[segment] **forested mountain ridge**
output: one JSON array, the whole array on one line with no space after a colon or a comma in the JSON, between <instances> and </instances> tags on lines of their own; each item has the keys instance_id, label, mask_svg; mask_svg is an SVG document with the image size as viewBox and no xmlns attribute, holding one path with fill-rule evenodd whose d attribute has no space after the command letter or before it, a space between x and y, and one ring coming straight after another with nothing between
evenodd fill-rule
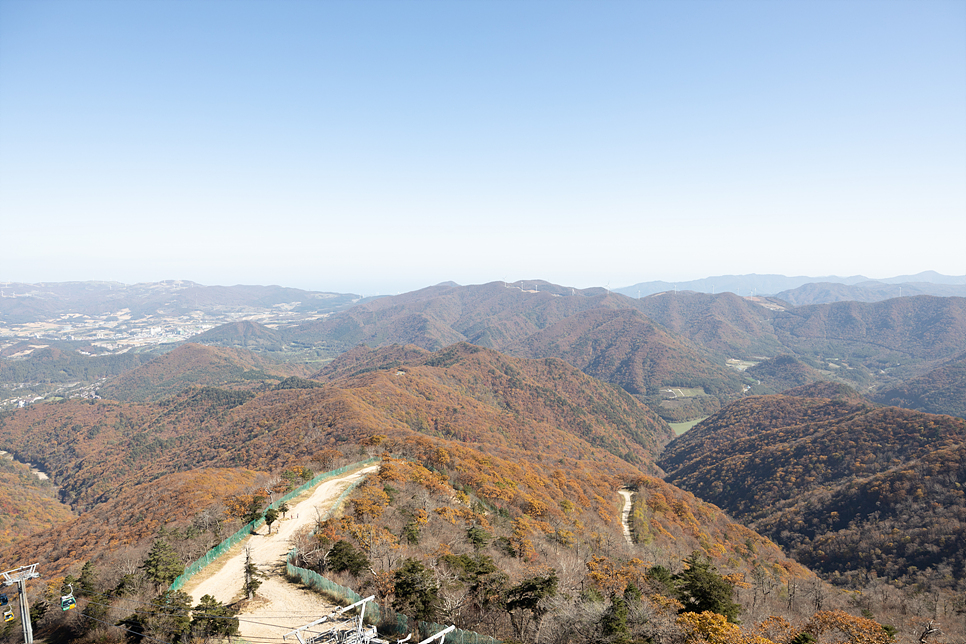
<instances>
[{"instance_id":1,"label":"forested mountain ridge","mask_svg":"<svg viewBox=\"0 0 966 644\"><path fill-rule=\"evenodd\" d=\"M782 308L782 304L772 302L766 299L748 299L729 292L715 294L674 291L669 291L640 299L640 310L674 334L680 334L720 356L731 357L748 357L754 355L770 356L781 350L781 346L771 326L771 320Z\"/></svg>"},{"instance_id":2,"label":"forested mountain ridge","mask_svg":"<svg viewBox=\"0 0 966 644\"><path fill-rule=\"evenodd\" d=\"M353 305L360 297L355 295L312 291L276 286L245 285L227 286L207 286L184 280L167 281L126 285L118 282L97 282L3 283L3 296L0 300L0 319L8 323L23 323L39 321L65 314L96 315L126 310L137 316L158 314L177 315L212 307L252 307L269 308L280 304L297 303L296 308L307 311L333 311Z\"/></svg>"},{"instance_id":3,"label":"forested mountain ridge","mask_svg":"<svg viewBox=\"0 0 966 644\"><path fill-rule=\"evenodd\" d=\"M275 330L251 320L243 320L225 324L193 336L191 342L200 344L242 347L267 351L278 351L283 348L281 338Z\"/></svg>"},{"instance_id":4,"label":"forested mountain ridge","mask_svg":"<svg viewBox=\"0 0 966 644\"><path fill-rule=\"evenodd\" d=\"M780 354L774 357L759 363L749 368L744 372L749 376L767 384L760 388L767 390L761 393L780 393L793 388L813 383L828 380L824 374L791 355L785 354Z\"/></svg>"},{"instance_id":5,"label":"forested mountain ridge","mask_svg":"<svg viewBox=\"0 0 966 644\"><path fill-rule=\"evenodd\" d=\"M950 569L960 576L966 571L966 552L959 546L966 538L961 520L966 514L959 490L966 482L963 458L966 441L966 420L890 407L878 407L860 400L762 396L734 402L670 444L659 461L668 480L723 508L744 523L769 536L820 571L854 582L864 581L864 574L874 571L894 579L924 574L929 583L940 583ZM895 530L882 533L878 522L887 520ZM904 501L911 500L920 509L911 514Z\"/></svg>"},{"instance_id":6,"label":"forested mountain ridge","mask_svg":"<svg viewBox=\"0 0 966 644\"><path fill-rule=\"evenodd\" d=\"M342 353L310 377L322 381L330 381L379 369L385 369L406 364L418 364L430 359L432 352L413 345L387 345L376 348L371 348L365 345L359 345L354 348Z\"/></svg>"},{"instance_id":7,"label":"forested mountain ridge","mask_svg":"<svg viewBox=\"0 0 966 644\"><path fill-rule=\"evenodd\" d=\"M383 401L393 401L393 416L416 431L454 438L466 443L515 446L530 451L556 453L572 445L572 439L556 432L558 427L647 471L671 436L670 428L656 414L620 389L586 376L571 365L554 358L539 360L514 358L466 343L461 343L434 353L422 353L404 348L390 347L371 350L363 368L335 383L359 393L356 383L376 388ZM532 430L514 438L508 422L527 422L535 429L545 425L548 436ZM341 363L357 364L357 354L347 354L332 363L330 370L338 370ZM578 457L578 451L569 451L570 457Z\"/></svg>"},{"instance_id":8,"label":"forested mountain ridge","mask_svg":"<svg viewBox=\"0 0 966 644\"><path fill-rule=\"evenodd\" d=\"M731 453L756 452L757 445L743 443L748 439L754 440L774 430L793 426L802 436L816 431L817 424L832 421L873 409L869 403L858 401L848 401L778 395L748 397L732 404L706 419L668 445L659 460L668 477L672 478L684 468L693 468L697 463L701 462L713 451L721 449ZM785 438L784 430L779 437Z\"/></svg>"},{"instance_id":9,"label":"forested mountain ridge","mask_svg":"<svg viewBox=\"0 0 966 644\"><path fill-rule=\"evenodd\" d=\"M875 301L907 295L963 296L966 285L966 276L950 276L931 271L924 271L917 274L874 279L861 275L847 276L790 276L770 274L723 275L673 283L664 281L645 282L614 290L631 297L645 297L655 293L691 290L706 294L730 292L740 295L754 294L760 296L773 296L795 305L818 304L842 300Z\"/></svg>"},{"instance_id":10,"label":"forested mountain ridge","mask_svg":"<svg viewBox=\"0 0 966 644\"><path fill-rule=\"evenodd\" d=\"M648 390L648 401L667 418L700 417L728 402L737 390L750 385L752 393L769 393L789 384L725 370L726 361L736 359L751 363L787 353L820 371L822 376L875 390L919 375L966 350L966 298L907 297L874 303L843 302L795 308L766 298L739 297L731 293L666 292L636 300L604 289L574 289L535 281L464 286L444 284L401 295L374 299L311 321L286 322L277 314L273 329L250 320L234 321L195 336L198 341L216 345L248 347L290 359L296 354L319 363L362 343L374 346L413 344L432 351L462 341L530 357L558 357L580 362L593 374L635 392L690 382L697 392L714 395L711 399L663 401ZM643 313L662 327L662 344L674 347L676 366L656 369L638 349L614 337L613 311ZM105 363L91 357L88 374L100 373ZM685 379L661 379L672 370ZM591 350L567 345L586 340ZM190 293L192 287L176 289L179 294ZM644 333L643 321L635 334ZM291 301L278 311L295 306Z\"/></svg>"},{"instance_id":11,"label":"forested mountain ridge","mask_svg":"<svg viewBox=\"0 0 966 644\"><path fill-rule=\"evenodd\" d=\"M499 350L523 344L530 337L576 315L595 311L630 310L642 312L675 335L682 335L716 354L734 352L743 354L772 351L780 347L768 322L781 307L768 308L759 303L730 294L666 293L641 299L635 299L602 289L573 289L539 281L508 284L497 282L474 286L440 285L401 295L376 299L320 321L305 323L284 331L288 338L305 343L322 341L341 342L348 347L363 343L373 346L389 344L413 344L431 351L459 340Z\"/></svg>"},{"instance_id":12,"label":"forested mountain ridge","mask_svg":"<svg viewBox=\"0 0 966 644\"><path fill-rule=\"evenodd\" d=\"M726 398L740 395L744 383L738 373L716 362L713 357L686 340L675 338L643 314L632 310L598 310L578 313L554 324L509 347L510 353L531 357L554 356L569 362L595 378L619 385L630 393L643 396L656 395L660 386L699 387L705 389L706 393Z\"/></svg>"},{"instance_id":13,"label":"forested mountain ridge","mask_svg":"<svg viewBox=\"0 0 966 644\"><path fill-rule=\"evenodd\" d=\"M577 290L541 282L520 282L513 284L494 283L477 286L440 285L394 297L377 299L321 321L303 324L284 331L289 341L300 344L323 343L330 348L364 343L373 346L412 344L431 351L460 340L530 358L557 357L570 361L594 376L623 387L629 392L646 399L667 418L706 414L742 393L744 382L741 375L725 366L727 356L716 354L700 344L667 332L639 312L646 308L646 300L635 300L601 289ZM769 310L728 295L713 321L700 327L719 345L727 346L730 329L747 326L744 321L729 322L728 315L751 320L758 309L770 316ZM663 386L692 387L703 393L701 400L689 400L691 411L665 409L657 390ZM774 340L764 342L768 346L776 345Z\"/></svg>"},{"instance_id":14,"label":"forested mountain ridge","mask_svg":"<svg viewBox=\"0 0 966 644\"><path fill-rule=\"evenodd\" d=\"M644 582L648 561L676 570L693 551L706 554L724 572L750 575L755 569L775 587L796 580L819 584L809 572L783 555L773 543L730 520L717 508L650 475L651 460L671 434L661 420L624 390L592 379L559 359L524 360L463 343L432 354L395 346L345 358L347 368L322 387L261 389L253 392L200 387L157 402L70 401L33 406L0 416L0 444L47 467L71 503L85 512L77 519L0 551L0 563L11 564L27 554L43 557L48 575L76 571L84 560L120 568L146 550L146 541L159 531L190 561L198 549L217 540L216 526L229 521L228 507L282 481L308 464L313 469L382 451L384 458L381 472L350 498L344 516L319 527L319 534L346 542L365 555L376 575L364 570L345 582L362 592L385 593L384 579L411 558L448 571L490 560L502 576L489 579L501 594L535 576L555 574L565 602L551 609L562 617L574 615L571 603L596 607L612 588ZM619 488L633 486L643 500L634 523L639 544L631 547L621 534ZM472 592L473 575L449 577L440 594ZM480 629L510 628L506 612L490 608ZM306 545L306 565L319 566L311 556L320 546Z\"/></svg>"},{"instance_id":15,"label":"forested mountain ridge","mask_svg":"<svg viewBox=\"0 0 966 644\"><path fill-rule=\"evenodd\" d=\"M895 383L915 376L966 349L966 298L917 296L872 303L843 302L795 308L766 298L741 298L729 292L715 295L690 292L667 292L637 300L599 289L575 290L540 282L472 286L442 285L394 297L380 298L320 321L299 325L285 331L289 341L307 345L324 342L327 349L346 349L361 342L373 346L412 344L433 350L461 340L530 357L559 357L579 363L591 373L636 393L650 385L673 386L673 380L642 382L647 365L631 358L631 345L617 341L612 332L614 311L641 312L664 327L666 345L687 346L691 353L679 365L680 371L696 368L688 380L710 393L724 381L757 387L755 380L743 380L740 374L721 375L728 358L756 361L786 353L820 370L822 378L843 380L864 387ZM762 380L762 393L779 390L785 383ZM715 364L722 369L698 366L702 359ZM598 319L597 328L587 321ZM651 401L660 410L660 400ZM609 364L620 368L604 369Z\"/></svg>"},{"instance_id":16,"label":"forested mountain ridge","mask_svg":"<svg viewBox=\"0 0 966 644\"><path fill-rule=\"evenodd\" d=\"M165 398L192 386L212 386L239 385L253 387L265 381L279 381L287 377L308 375L311 369L304 365L279 362L271 358L241 348L215 347L192 343L185 343L115 378L98 389L98 394L104 398L130 402L140 402Z\"/></svg>"},{"instance_id":17,"label":"forested mountain ridge","mask_svg":"<svg viewBox=\"0 0 966 644\"><path fill-rule=\"evenodd\" d=\"M126 354L96 357L84 355L75 351L65 350L55 347L47 347L33 351L26 357L19 359L0 359L0 382L7 383L52 382L68 382L76 380L89 381L120 375L148 361L150 357L136 354Z\"/></svg>"},{"instance_id":18,"label":"forested mountain ridge","mask_svg":"<svg viewBox=\"0 0 966 644\"><path fill-rule=\"evenodd\" d=\"M146 481L157 474L208 466L285 467L315 457L320 448L314 439L329 432L341 441L360 441L373 432L385 434L392 428L489 446L493 453L531 451L602 462L617 456L647 472L671 433L666 424L642 404L618 388L596 381L560 360L521 360L463 343L404 367L362 373L321 389L276 389L253 392L200 387L156 403L124 405L107 401L77 402L33 406L0 417L0 444L23 460L43 464L71 502L87 508L116 494L117 486Z\"/></svg>"},{"instance_id":19,"label":"forested mountain ridge","mask_svg":"<svg viewBox=\"0 0 966 644\"><path fill-rule=\"evenodd\" d=\"M875 303L847 302L799 307L788 310L774 319L775 330L784 346L800 351L804 356L831 350L869 362L871 367L877 360L885 367L889 365L885 358L894 355L900 362L911 360L924 361L941 360L961 352L966 341L966 297L947 297L918 296L893 299ZM881 352L885 350L885 356L868 361L870 352Z\"/></svg>"},{"instance_id":20,"label":"forested mountain ridge","mask_svg":"<svg viewBox=\"0 0 966 644\"><path fill-rule=\"evenodd\" d=\"M809 498L792 509L765 517L752 525L761 533L777 535L786 551L801 563L822 574L825 578L847 586L860 587L879 577L896 585L928 590L939 588L958 590L966 572L965 534L966 512L962 489L966 486L966 445L960 443L930 451L921 457L868 477L858 477L847 485L836 486L816 499Z\"/></svg>"},{"instance_id":21,"label":"forested mountain ridge","mask_svg":"<svg viewBox=\"0 0 966 644\"><path fill-rule=\"evenodd\" d=\"M811 277L807 276L788 276L777 274L753 274L712 276L706 278L677 282L657 281L643 282L615 290L629 296L645 297L652 294L677 290L684 291L688 290L707 294L715 292L720 293L728 291L738 294L749 294L755 292L765 295L795 288L811 283L822 281L849 284L867 281L867 277L860 275L846 277L834 276Z\"/></svg>"},{"instance_id":22,"label":"forested mountain ridge","mask_svg":"<svg viewBox=\"0 0 966 644\"><path fill-rule=\"evenodd\" d=\"M966 298L923 296L905 297L870 303L850 301L794 307L782 307L759 297L757 304L729 293L717 295L679 293L666 293L641 300L643 312L673 331L682 333L709 349L720 351L724 345L744 357L757 350L767 357L782 352L805 358L845 359L854 362L853 367L865 366L873 377L881 369L894 369L896 362L915 364L951 358L966 349ZM717 339L703 330L710 324L714 328L727 328L730 332ZM749 348L741 351L742 342Z\"/></svg>"},{"instance_id":23,"label":"forested mountain ridge","mask_svg":"<svg viewBox=\"0 0 966 644\"><path fill-rule=\"evenodd\" d=\"M499 282L470 286L443 284L396 296L382 298L358 305L343 313L319 321L305 323L285 331L287 339L303 343L313 343L322 340L341 343L347 348L363 343L372 346L388 344L413 344L428 350L435 350L462 341L499 350L577 312L599 308L635 308L634 300L597 288L583 290L566 288L538 280L505 285Z\"/></svg>"},{"instance_id":24,"label":"forested mountain ridge","mask_svg":"<svg viewBox=\"0 0 966 644\"><path fill-rule=\"evenodd\" d=\"M966 418L966 352L925 374L880 391L872 396L873 400L882 404L899 406L931 413L944 413Z\"/></svg>"},{"instance_id":25,"label":"forested mountain ridge","mask_svg":"<svg viewBox=\"0 0 966 644\"><path fill-rule=\"evenodd\" d=\"M811 283L777 293L774 296L796 306L845 301L876 302L906 296L927 295L941 297L966 297L966 284L940 284L925 282L912 282L890 283L871 280L850 285L823 282Z\"/></svg>"}]
</instances>

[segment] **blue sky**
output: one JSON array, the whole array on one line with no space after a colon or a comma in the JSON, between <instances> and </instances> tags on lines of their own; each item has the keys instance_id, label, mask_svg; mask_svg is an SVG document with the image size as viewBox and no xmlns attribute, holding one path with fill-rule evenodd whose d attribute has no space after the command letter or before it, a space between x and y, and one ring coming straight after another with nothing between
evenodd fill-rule
<instances>
[{"instance_id":1,"label":"blue sky","mask_svg":"<svg viewBox=\"0 0 966 644\"><path fill-rule=\"evenodd\" d=\"M354 2L0 0L0 281L118 280L125 283L184 278L207 284L261 283L370 294L400 292L448 280L465 284L535 278L580 287L746 273L891 276L928 270L966 274L966 1L938 1L542 1Z\"/></svg>"}]
</instances>

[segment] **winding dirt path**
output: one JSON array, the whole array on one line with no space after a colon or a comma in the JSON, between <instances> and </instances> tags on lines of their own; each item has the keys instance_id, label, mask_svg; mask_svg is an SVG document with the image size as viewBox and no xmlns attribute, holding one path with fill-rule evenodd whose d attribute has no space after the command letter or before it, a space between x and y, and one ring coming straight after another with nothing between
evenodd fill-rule
<instances>
[{"instance_id":1,"label":"winding dirt path","mask_svg":"<svg viewBox=\"0 0 966 644\"><path fill-rule=\"evenodd\" d=\"M314 525L317 517L329 509L341 493L351 484L377 471L379 465L372 465L324 482L303 496L288 503L291 508L286 519L276 522L270 535L267 526L263 525L256 534L241 542L186 583L183 590L190 595L195 606L206 593L226 604L242 598L243 572L246 547L251 547L252 562L266 575L254 598L239 615L241 637L256 642L268 639L280 639L283 634L327 614L336 608L318 595L289 582L285 577L285 557L291 548L290 539L299 529Z\"/></svg>"},{"instance_id":2,"label":"winding dirt path","mask_svg":"<svg viewBox=\"0 0 966 644\"><path fill-rule=\"evenodd\" d=\"M629 490L621 489L617 491L624 499L624 505L622 511L621 517L623 532L628 544L632 546L634 545L628 521L629 516L632 506L632 497L633 493Z\"/></svg>"}]
</instances>

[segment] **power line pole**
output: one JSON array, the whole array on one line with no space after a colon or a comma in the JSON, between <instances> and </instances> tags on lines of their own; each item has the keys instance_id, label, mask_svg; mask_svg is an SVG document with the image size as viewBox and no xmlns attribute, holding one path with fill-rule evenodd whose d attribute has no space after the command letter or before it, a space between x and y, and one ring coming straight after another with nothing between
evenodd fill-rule
<instances>
[{"instance_id":1,"label":"power line pole","mask_svg":"<svg viewBox=\"0 0 966 644\"><path fill-rule=\"evenodd\" d=\"M25 644L33 644L33 636L28 603L25 585L26 579L36 578L40 576L36 571L37 563L0 573L3 576L4 586L8 586L16 583L18 588L20 610Z\"/></svg>"}]
</instances>

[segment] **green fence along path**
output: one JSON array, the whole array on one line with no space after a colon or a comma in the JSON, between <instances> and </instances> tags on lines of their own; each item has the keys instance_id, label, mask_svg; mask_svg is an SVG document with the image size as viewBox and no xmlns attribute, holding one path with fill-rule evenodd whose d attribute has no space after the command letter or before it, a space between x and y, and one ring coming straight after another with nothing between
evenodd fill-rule
<instances>
[{"instance_id":1,"label":"green fence along path","mask_svg":"<svg viewBox=\"0 0 966 644\"><path fill-rule=\"evenodd\" d=\"M232 547L246 538L256 529L264 524L264 519L259 519L246 525L188 566L182 574L173 581L170 590L180 590L188 580L222 555L229 551ZM339 476L353 470L379 462L379 458L371 458L364 461L355 463L327 472L318 475L306 483L285 495L267 507L277 508L282 504L315 487L325 481ZM348 491L356 487L358 481L339 496L335 507L343 501Z\"/></svg>"},{"instance_id":2,"label":"green fence along path","mask_svg":"<svg viewBox=\"0 0 966 644\"><path fill-rule=\"evenodd\" d=\"M447 627L439 624L412 620L406 616L387 609L381 609L377 603L366 606L366 613L369 622L378 626L381 636L397 635L402 636L417 630L421 639L425 639ZM290 579L297 579L307 586L322 592L335 599L344 601L347 606L364 598L351 589L338 584L312 571L295 565L298 550L294 548L288 553L286 570ZM446 636L446 641L453 644L502 644L500 640L471 631L457 629ZM326 513L322 520L330 518L346 498L362 481L358 481L348 487Z\"/></svg>"},{"instance_id":3,"label":"green fence along path","mask_svg":"<svg viewBox=\"0 0 966 644\"><path fill-rule=\"evenodd\" d=\"M370 623L377 625L381 636L403 636L411 632L418 631L420 639L424 639L444 629L445 625L413 620L404 615L388 609L382 609L375 603L366 606L366 615ZM347 605L359 601L363 598L351 589L340 585L310 570L299 567L292 563L296 555L295 548L289 554L286 568L289 577L300 581L307 586L322 592L338 600L342 600ZM456 644L501 644L500 640L471 631L457 629L446 636L446 642Z\"/></svg>"}]
</instances>

